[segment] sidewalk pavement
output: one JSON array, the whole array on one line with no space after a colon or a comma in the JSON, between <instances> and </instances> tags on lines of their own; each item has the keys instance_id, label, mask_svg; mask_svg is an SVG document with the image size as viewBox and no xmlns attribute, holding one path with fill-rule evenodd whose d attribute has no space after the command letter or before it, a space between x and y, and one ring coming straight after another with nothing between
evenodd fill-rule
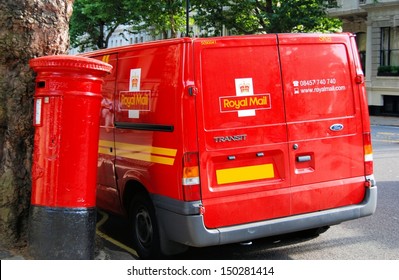
<instances>
[{"instance_id":1,"label":"sidewalk pavement","mask_svg":"<svg viewBox=\"0 0 399 280\"><path fill-rule=\"evenodd\" d=\"M97 251L96 249L96 251L94 260L134 260L135 258L131 255L125 252L116 250L114 251L110 249L104 247ZM2 248L0 248L0 260L26 260L33 259L27 255L27 248L21 249L17 252L13 250L9 250Z\"/></svg>"},{"instance_id":2,"label":"sidewalk pavement","mask_svg":"<svg viewBox=\"0 0 399 280\"><path fill-rule=\"evenodd\" d=\"M25 258L21 255L17 253L12 252L12 251L1 248L0 249L0 260L24 260Z\"/></svg>"},{"instance_id":3,"label":"sidewalk pavement","mask_svg":"<svg viewBox=\"0 0 399 280\"><path fill-rule=\"evenodd\" d=\"M106 248L102 248L96 255L95 260L109 260L126 259L127 255L127 253L116 251L112 251ZM371 116L370 119L371 125L395 126L399 127L399 117L374 116ZM27 259L18 250L18 252L11 250L5 250L0 244L0 260L22 260ZM122 256L119 254L126 254Z\"/></svg>"}]
</instances>

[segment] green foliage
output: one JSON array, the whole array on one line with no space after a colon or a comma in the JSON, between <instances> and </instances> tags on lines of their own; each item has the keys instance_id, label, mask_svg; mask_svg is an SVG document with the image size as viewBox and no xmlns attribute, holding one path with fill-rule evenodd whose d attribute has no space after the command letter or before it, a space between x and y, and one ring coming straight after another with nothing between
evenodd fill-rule
<instances>
[{"instance_id":1,"label":"green foliage","mask_svg":"<svg viewBox=\"0 0 399 280\"><path fill-rule=\"evenodd\" d=\"M286 32L333 32L340 31L341 23L338 19L328 18L326 11L334 1L314 0L287 0L283 1L269 0L189 0L191 7L191 17L201 29L201 36L207 36L222 35L223 26L235 34L279 33ZM70 28L71 42L73 47L107 48L108 40L119 25L129 25L133 27L128 32L138 32L145 31L155 36L161 34L165 38L178 36L179 32L185 33L186 19L186 0L74 0L74 11L71 19Z\"/></svg>"},{"instance_id":2,"label":"green foliage","mask_svg":"<svg viewBox=\"0 0 399 280\"><path fill-rule=\"evenodd\" d=\"M336 4L328 4L334 1L314 0L287 0L283 1L271 0L229 0L215 1L207 0L203 1L199 0L192 0L193 5L198 13L195 17L197 23L207 32L214 30L214 34L218 34L222 25L236 34L276 33L293 32L333 32L340 31L341 27L341 22L337 19L329 18L326 12L327 8L336 7Z\"/></svg>"},{"instance_id":3,"label":"green foliage","mask_svg":"<svg viewBox=\"0 0 399 280\"><path fill-rule=\"evenodd\" d=\"M139 2L136 8L138 9L141 19L141 24L136 26L135 29L139 31L145 30L154 36L157 35L162 34L163 38L174 37L178 36L178 32L184 32L186 23L186 9L185 0L149 0L145 1L137 1Z\"/></svg>"},{"instance_id":4,"label":"green foliage","mask_svg":"<svg viewBox=\"0 0 399 280\"><path fill-rule=\"evenodd\" d=\"M149 0L145 1L139 0L75 0L73 14L71 20L70 27L71 45L74 47L80 47L83 49L87 47L97 49L106 48L110 37L120 25L131 25L130 29L125 31L136 33L144 30L155 36L156 35L162 34L164 38L175 37L181 32L185 32L186 17L185 0Z\"/></svg>"},{"instance_id":5,"label":"green foliage","mask_svg":"<svg viewBox=\"0 0 399 280\"><path fill-rule=\"evenodd\" d=\"M140 19L139 18L133 8L136 1L134 0L75 0L74 3L73 12L70 23L70 29L71 45L74 47L82 47L80 48L90 47L96 49L106 48L108 44L108 40L117 27L124 24L131 24Z\"/></svg>"},{"instance_id":6,"label":"green foliage","mask_svg":"<svg viewBox=\"0 0 399 280\"><path fill-rule=\"evenodd\" d=\"M222 0L218 1L212 0L191 0L192 10L195 9L195 15L194 17L196 25L200 26L202 32L202 36L211 36L215 35L218 36L222 35L223 26L226 20L225 17L226 17L224 9L229 5L230 0Z\"/></svg>"},{"instance_id":7,"label":"green foliage","mask_svg":"<svg viewBox=\"0 0 399 280\"><path fill-rule=\"evenodd\" d=\"M379 66L378 69L377 75L380 76L399 76L399 66L395 66L388 65L384 66Z\"/></svg>"}]
</instances>

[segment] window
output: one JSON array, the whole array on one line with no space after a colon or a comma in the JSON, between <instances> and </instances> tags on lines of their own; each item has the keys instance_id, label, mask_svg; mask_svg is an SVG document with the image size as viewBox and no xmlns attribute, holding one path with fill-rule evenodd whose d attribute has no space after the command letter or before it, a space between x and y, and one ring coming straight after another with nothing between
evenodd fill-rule
<instances>
[{"instance_id":1,"label":"window","mask_svg":"<svg viewBox=\"0 0 399 280\"><path fill-rule=\"evenodd\" d=\"M356 34L356 41L359 53L359 55L363 71L365 74L366 56L366 48L367 36L365 32L359 32L357 33Z\"/></svg>"},{"instance_id":2,"label":"window","mask_svg":"<svg viewBox=\"0 0 399 280\"><path fill-rule=\"evenodd\" d=\"M385 27L381 29L381 39L380 60L380 66L399 66L399 27Z\"/></svg>"},{"instance_id":3,"label":"window","mask_svg":"<svg viewBox=\"0 0 399 280\"><path fill-rule=\"evenodd\" d=\"M324 1L324 3L327 7L328 8L334 8L338 7L338 5L337 0L327 0L329 1Z\"/></svg>"},{"instance_id":4,"label":"window","mask_svg":"<svg viewBox=\"0 0 399 280\"><path fill-rule=\"evenodd\" d=\"M398 115L399 113L399 96L390 96L384 95L383 98L384 102L383 113L393 115Z\"/></svg>"}]
</instances>

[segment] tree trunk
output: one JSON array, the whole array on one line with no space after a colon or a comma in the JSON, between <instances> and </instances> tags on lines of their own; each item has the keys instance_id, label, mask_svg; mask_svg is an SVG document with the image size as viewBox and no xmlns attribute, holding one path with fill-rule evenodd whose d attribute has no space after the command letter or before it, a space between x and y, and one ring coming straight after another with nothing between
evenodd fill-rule
<instances>
[{"instance_id":1,"label":"tree trunk","mask_svg":"<svg viewBox=\"0 0 399 280\"><path fill-rule=\"evenodd\" d=\"M273 7L272 0L266 0L266 5L265 9L266 13L271 14L273 13Z\"/></svg>"},{"instance_id":2,"label":"tree trunk","mask_svg":"<svg viewBox=\"0 0 399 280\"><path fill-rule=\"evenodd\" d=\"M20 245L24 245L27 238L27 229L31 187L31 166L33 147L33 128L32 123L34 83L34 73L29 67L28 63L31 58L49 55L66 53L69 46L69 19L72 13L73 0L1 0L0 5L0 239L1 245L11 248Z\"/></svg>"}]
</instances>

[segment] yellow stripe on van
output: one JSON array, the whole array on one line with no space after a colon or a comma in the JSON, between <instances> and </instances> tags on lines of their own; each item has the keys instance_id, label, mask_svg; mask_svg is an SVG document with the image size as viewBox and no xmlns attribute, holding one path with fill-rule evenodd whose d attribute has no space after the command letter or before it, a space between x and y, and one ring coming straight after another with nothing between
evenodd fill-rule
<instances>
[{"instance_id":1,"label":"yellow stripe on van","mask_svg":"<svg viewBox=\"0 0 399 280\"><path fill-rule=\"evenodd\" d=\"M263 165L258 165L241 167L224 169L216 170L217 183L220 185L223 184L234 183L248 181L274 178L274 171L273 164L261 164Z\"/></svg>"},{"instance_id":2,"label":"yellow stripe on van","mask_svg":"<svg viewBox=\"0 0 399 280\"><path fill-rule=\"evenodd\" d=\"M111 156L115 155L114 154L112 151L114 147L114 145L112 141L110 141L100 140L99 143L98 152L99 154L103 154Z\"/></svg>"},{"instance_id":3,"label":"yellow stripe on van","mask_svg":"<svg viewBox=\"0 0 399 280\"><path fill-rule=\"evenodd\" d=\"M113 141L101 140L99 142L99 146L107 146L112 147L114 146L114 142Z\"/></svg>"},{"instance_id":4,"label":"yellow stripe on van","mask_svg":"<svg viewBox=\"0 0 399 280\"><path fill-rule=\"evenodd\" d=\"M98 150L98 153L101 154L109 155L111 156L115 154L110 150L110 148L108 147L102 147L100 146Z\"/></svg>"},{"instance_id":5,"label":"yellow stripe on van","mask_svg":"<svg viewBox=\"0 0 399 280\"><path fill-rule=\"evenodd\" d=\"M148 146L142 145L137 145L119 142L116 142L115 145L116 149L126 150L131 151L138 152L149 153L167 156L172 156L172 157L176 156L177 151L176 149L172 149L159 147Z\"/></svg>"},{"instance_id":6,"label":"yellow stripe on van","mask_svg":"<svg viewBox=\"0 0 399 280\"><path fill-rule=\"evenodd\" d=\"M98 152L102 154L110 155L114 155L109 149L115 147L116 152L115 153L116 156L143 161L168 165L173 165L177 153L177 149L171 149L167 148L132 144L121 142L115 142L103 140L99 140L99 148Z\"/></svg>"},{"instance_id":7,"label":"yellow stripe on van","mask_svg":"<svg viewBox=\"0 0 399 280\"><path fill-rule=\"evenodd\" d=\"M136 153L128 153L124 151L117 151L116 155L121 157L126 158L144 161L154 163L156 163L168 165L173 165L175 159L173 158L164 157L160 156L155 156L150 154Z\"/></svg>"}]
</instances>

